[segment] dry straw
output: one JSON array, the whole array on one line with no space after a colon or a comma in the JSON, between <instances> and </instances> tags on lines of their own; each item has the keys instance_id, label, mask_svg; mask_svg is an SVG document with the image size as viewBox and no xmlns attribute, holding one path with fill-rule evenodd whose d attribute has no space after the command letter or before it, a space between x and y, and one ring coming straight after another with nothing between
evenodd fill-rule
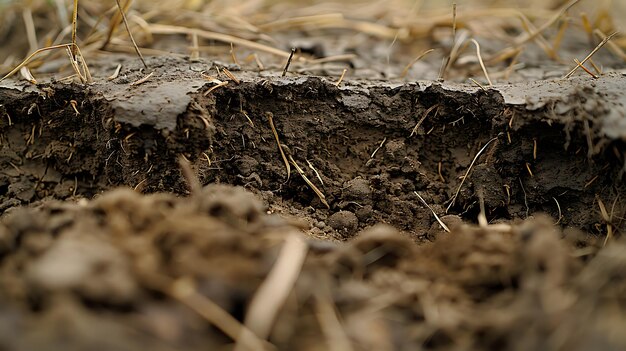
<instances>
[{"instance_id":1,"label":"dry straw","mask_svg":"<svg viewBox=\"0 0 626 351\"><path fill-rule=\"evenodd\" d=\"M606 8L598 8L599 16L591 17L586 15L567 17L566 13L583 0L569 0L554 11L546 1L545 6L519 7L482 7L466 2L458 7L423 1L409 2L405 5L396 1L392 7L385 2L375 2L366 6L349 3L339 4L324 2L309 5L300 3L285 3L280 6L260 6L256 1L245 1L235 6L226 2L177 2L180 11L171 11L172 2L161 0L149 2L144 0L124 1L116 0L112 7L104 2L86 2L73 0L72 15L69 19L60 1L56 1L59 28L51 28L51 23L36 23L52 8L35 2L28 7L4 5L3 12L9 17L12 10L20 14L25 25L24 46L29 47L31 52L15 70L11 69L4 79L19 72L25 65L37 76L36 68L49 59L61 57L53 49L68 46L71 53L69 66L83 83L90 82L85 56L106 54L101 49L135 53L147 68L142 52L149 54L168 54L167 51L149 47L154 41L166 36L187 36L180 48L170 48L180 54L191 54L191 59L198 60L203 52L228 53L236 64L255 63L259 70L276 67L275 58L287 59L290 64L298 65L298 73L303 65L321 65L332 62L348 62L355 59L356 54L342 54L318 58L313 58L283 50L286 42L276 39L286 33L300 32L304 37L309 32L331 30L363 34L374 40L391 40L408 45L413 52L422 52L405 66L398 76L402 78L407 77L412 66L437 48L424 46L425 41L436 46L440 41L435 34L437 28L447 27L451 29L451 45L439 73L440 77L466 79L471 78L472 70L462 69L457 61L467 47L468 41L477 45L477 56L487 82L503 77L507 79L519 67L518 60L531 42L536 43L555 63L573 62L573 56L560 61L559 51L570 32L581 29L592 39L599 38L602 42L587 58L575 64L568 77L579 68L587 70L590 77L599 77L602 72L591 56L605 44L616 57L626 60L626 39L617 34L605 35L614 30ZM493 38L504 44L498 52L482 52L477 44ZM522 34L513 38L505 38L504 22L509 26L515 23ZM79 23L90 27L82 41L76 36ZM250 61L239 61L234 52L235 47L242 51L246 50ZM506 70L488 75L488 69L492 70L506 62ZM46 41L47 46L37 49L42 37L57 39ZM122 23L125 27L127 36L117 29ZM265 66L260 59L275 60ZM70 43L63 43L63 38L68 35ZM283 74L287 72L289 66L285 64Z\"/></svg>"}]
</instances>

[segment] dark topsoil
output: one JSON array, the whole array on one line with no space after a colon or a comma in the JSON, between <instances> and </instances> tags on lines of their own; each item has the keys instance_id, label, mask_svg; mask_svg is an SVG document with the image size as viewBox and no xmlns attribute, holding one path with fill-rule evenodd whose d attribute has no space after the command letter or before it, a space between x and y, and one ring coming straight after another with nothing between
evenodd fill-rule
<instances>
[{"instance_id":1,"label":"dark topsoil","mask_svg":"<svg viewBox=\"0 0 626 351\"><path fill-rule=\"evenodd\" d=\"M249 302L275 263L283 238L305 231L308 251L301 273L273 325L269 341L282 350L360 350L471 349L620 350L626 348L626 242L613 236L624 231L626 151L625 75L616 71L593 81L587 77L496 86L487 89L451 83L350 80L337 87L333 78L256 73L226 66L239 80L204 94L212 85L199 72L215 72L216 63L172 57L150 58L151 80L133 87L129 84L144 76L136 60L120 58L123 67L119 78L109 81L102 77L89 86L51 82L34 86L13 80L0 86L0 212L0 350L187 350L232 348L233 339L201 310L208 298L242 322ZM185 157L205 189L191 195L178 164ZM95 63L95 76L107 77L119 62ZM289 176L269 120L270 114L286 157L292 159ZM420 195L453 231L447 235L416 193ZM192 295L174 293L179 282L195 281ZM482 201L489 226L475 227ZM326 206L304 177L325 196ZM121 185L135 190L105 192ZM610 244L600 251L608 234Z\"/></svg>"}]
</instances>

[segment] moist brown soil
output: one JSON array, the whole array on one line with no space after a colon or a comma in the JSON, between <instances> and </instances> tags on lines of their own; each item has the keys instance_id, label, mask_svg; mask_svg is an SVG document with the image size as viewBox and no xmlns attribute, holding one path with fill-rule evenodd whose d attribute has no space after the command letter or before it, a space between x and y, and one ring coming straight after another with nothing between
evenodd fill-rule
<instances>
[{"instance_id":1,"label":"moist brown soil","mask_svg":"<svg viewBox=\"0 0 626 351\"><path fill-rule=\"evenodd\" d=\"M416 191L440 214L447 213L474 222L479 211L479 193L484 199L487 220L492 221L524 219L537 212L550 213L561 226L573 227L597 234L601 218L589 208L597 207L597 197L608 203L624 192L626 126L624 122L624 74L614 73L597 80L582 78L496 86L487 90L465 85L427 82L399 83L365 80L345 82L339 88L327 78L306 76L284 77L232 70L241 80L204 95L211 85L197 71L211 71L214 62L190 62L182 58L152 58L149 63L155 73L152 79L137 87L127 84L142 77L135 61L126 62L120 78L112 82L102 79L87 87L57 83L43 84L36 87L20 84L0 89L2 144L2 170L0 204L2 210L51 198L90 197L117 186L129 186L145 192L163 191L184 194L186 190L177 162L181 155L192 161L202 184L216 183L240 185L260 195L273 211L301 216L311 222L313 234L340 239L350 238L359 230L380 222L390 224L418 239L424 238L435 220L419 201ZM271 113L282 147L326 197L328 209L292 165L289 177L266 113ZM491 139L489 146L477 158L455 201L450 204L476 154ZM332 220L332 215L340 211L351 220ZM102 76L114 69L116 62L102 68Z\"/></svg>"},{"instance_id":2,"label":"moist brown soil","mask_svg":"<svg viewBox=\"0 0 626 351\"><path fill-rule=\"evenodd\" d=\"M214 304L242 322L249 304L274 266L284 238L301 238L303 226L279 216L266 214L264 203L242 188L213 184L188 198L166 194L143 195L128 189L119 189L77 204L51 201L34 208L17 210L4 217L0 232L0 298L0 347L9 350L184 350L233 349L233 342L215 311ZM577 243L591 241L578 231L560 232L549 217L539 217L514 227L493 226L481 228L448 222L454 232L437 231L435 242L419 246L390 226L378 225L361 232L356 239L343 244L306 238L307 254L291 292L277 314L264 321L272 326L269 341L280 350L352 349L357 350L536 350L621 350L626 344L622 331L626 324L623 304L626 276L626 244L618 240L601 250L576 249Z\"/></svg>"},{"instance_id":3,"label":"moist brown soil","mask_svg":"<svg viewBox=\"0 0 626 351\"><path fill-rule=\"evenodd\" d=\"M197 282L195 291L243 322L248 304L276 261L283 237L306 232L308 254L295 286L274 324L269 341L281 350L344 349L346 339L354 350L622 349L626 344L622 331L626 323L623 305L626 245L618 240L599 252L606 235L623 232L626 159L625 74L615 71L593 81L587 77L479 87L455 83L348 80L336 86L334 77L243 71L237 65L225 65L239 80L205 94L214 85L200 75L224 65L172 56L148 59L153 76L141 85L128 84L145 76L136 60L124 58L92 63L96 82L88 86L50 81L36 86L12 80L0 86L0 209L3 213L0 242L0 349L150 349L160 350L232 347L232 340L198 309L197 301L171 291L189 279ZM205 189L191 196L179 165L186 158ZM288 173L267 114L272 118L284 154L295 162ZM417 194L424 199L453 231L447 235ZM489 226L475 227L482 203ZM120 62L124 64L119 78L106 79ZM328 208L305 180L304 175L325 197ZM122 186L136 190L111 190Z\"/></svg>"}]
</instances>

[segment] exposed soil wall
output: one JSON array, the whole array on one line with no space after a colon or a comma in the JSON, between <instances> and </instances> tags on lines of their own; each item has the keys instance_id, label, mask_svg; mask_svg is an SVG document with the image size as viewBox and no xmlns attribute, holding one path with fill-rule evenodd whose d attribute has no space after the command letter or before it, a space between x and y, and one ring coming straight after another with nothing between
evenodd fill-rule
<instances>
[{"instance_id":1,"label":"exposed soil wall","mask_svg":"<svg viewBox=\"0 0 626 351\"><path fill-rule=\"evenodd\" d=\"M205 94L212 85L198 78L199 73L186 69L184 59L154 59L158 77L136 88L126 84L130 77L87 87L57 83L35 87L1 88L3 148L2 210L48 198L64 199L77 195L89 197L116 186L129 186L145 192L170 191L182 194L186 191L177 162L181 155L192 161L202 183L239 184L258 193L275 211L307 217L315 235L343 239L353 236L357 230L383 221L418 238L425 238L435 220L414 193L418 192L441 216L447 213L475 222L483 196L488 221L523 219L538 212L548 213L560 224L600 234L602 219L594 209L598 198L608 203L624 192L623 94L618 89L625 79L619 74L608 75L596 83L581 79L547 83L543 89L523 84L485 90L467 86L418 82L406 84L358 81L336 85L322 77L262 77L250 72L236 72L241 80ZM324 195L328 209L291 163L290 178L267 116L270 113L286 158L292 157L307 177ZM468 178L461 181L471 165Z\"/></svg>"}]
</instances>

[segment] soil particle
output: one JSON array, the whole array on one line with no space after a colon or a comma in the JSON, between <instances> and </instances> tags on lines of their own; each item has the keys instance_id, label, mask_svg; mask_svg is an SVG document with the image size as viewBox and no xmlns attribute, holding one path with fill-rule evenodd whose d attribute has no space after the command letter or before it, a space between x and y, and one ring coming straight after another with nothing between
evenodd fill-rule
<instances>
[{"instance_id":1,"label":"soil particle","mask_svg":"<svg viewBox=\"0 0 626 351\"><path fill-rule=\"evenodd\" d=\"M384 151L385 159L391 162L396 163L403 161L403 158L406 156L407 150L404 140L400 139L392 140L387 142L384 146Z\"/></svg>"},{"instance_id":2,"label":"soil particle","mask_svg":"<svg viewBox=\"0 0 626 351\"><path fill-rule=\"evenodd\" d=\"M360 204L367 204L371 203L371 191L369 181L360 177L351 180L345 183L342 192L342 199L348 201L354 201Z\"/></svg>"},{"instance_id":3,"label":"soil particle","mask_svg":"<svg viewBox=\"0 0 626 351\"><path fill-rule=\"evenodd\" d=\"M69 197L74 193L76 189L75 190L76 183L72 180L64 180L60 182L55 186L53 191L55 196L60 199L65 199Z\"/></svg>"},{"instance_id":4,"label":"soil particle","mask_svg":"<svg viewBox=\"0 0 626 351\"><path fill-rule=\"evenodd\" d=\"M463 221L461 217L457 215L446 215L439 218L447 226L449 230L453 232L458 230L464 225ZM439 236L447 234L445 230L439 222L434 222L429 229L426 234L425 238L429 241L433 242L437 240Z\"/></svg>"},{"instance_id":5,"label":"soil particle","mask_svg":"<svg viewBox=\"0 0 626 351\"><path fill-rule=\"evenodd\" d=\"M319 229L324 229L326 227L326 223L323 221L318 221L315 223L315 227Z\"/></svg>"},{"instance_id":6,"label":"soil particle","mask_svg":"<svg viewBox=\"0 0 626 351\"><path fill-rule=\"evenodd\" d=\"M353 212L347 211L339 211L328 217L327 221L328 225L337 231L342 237L346 238L350 237L354 235L359 223L357 216Z\"/></svg>"},{"instance_id":7,"label":"soil particle","mask_svg":"<svg viewBox=\"0 0 626 351\"><path fill-rule=\"evenodd\" d=\"M361 207L360 208L359 206L355 212L356 215L359 220L359 223L364 224L373 224L374 212L372 205L366 205Z\"/></svg>"},{"instance_id":8,"label":"soil particle","mask_svg":"<svg viewBox=\"0 0 626 351\"><path fill-rule=\"evenodd\" d=\"M259 161L247 155L244 155L239 158L235 162L237 169L242 176L247 177L258 170L259 166Z\"/></svg>"},{"instance_id":9,"label":"soil particle","mask_svg":"<svg viewBox=\"0 0 626 351\"><path fill-rule=\"evenodd\" d=\"M454 230L458 228L462 225L463 225L463 221L461 217L457 215L444 215L446 216L441 216L440 219L450 230Z\"/></svg>"},{"instance_id":10,"label":"soil particle","mask_svg":"<svg viewBox=\"0 0 626 351\"><path fill-rule=\"evenodd\" d=\"M18 181L8 185L8 190L7 195L18 199L25 202L29 202L35 196L35 192L34 185L28 178L23 178Z\"/></svg>"}]
</instances>

